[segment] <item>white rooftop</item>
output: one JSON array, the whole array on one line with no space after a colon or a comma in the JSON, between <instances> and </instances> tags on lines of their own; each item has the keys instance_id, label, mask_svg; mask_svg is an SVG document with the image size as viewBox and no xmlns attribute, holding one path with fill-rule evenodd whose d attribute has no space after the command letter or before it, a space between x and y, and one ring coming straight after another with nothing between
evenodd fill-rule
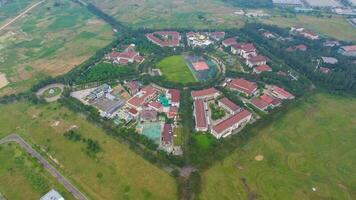
<instances>
[{"instance_id":1,"label":"white rooftop","mask_svg":"<svg viewBox=\"0 0 356 200\"><path fill-rule=\"evenodd\" d=\"M51 190L46 194L42 197L41 196L40 200L64 200L64 198L55 190L53 189Z\"/></svg>"}]
</instances>

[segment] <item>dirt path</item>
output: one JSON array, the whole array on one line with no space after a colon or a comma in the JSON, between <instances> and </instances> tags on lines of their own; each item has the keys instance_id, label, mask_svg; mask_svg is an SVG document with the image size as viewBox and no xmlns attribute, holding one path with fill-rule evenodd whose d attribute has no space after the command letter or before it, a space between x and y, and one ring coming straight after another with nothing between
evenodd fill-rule
<instances>
[{"instance_id":1,"label":"dirt path","mask_svg":"<svg viewBox=\"0 0 356 200\"><path fill-rule=\"evenodd\" d=\"M1 73L0 74L0 89L8 85L9 82L8 81L5 74Z\"/></svg>"},{"instance_id":2,"label":"dirt path","mask_svg":"<svg viewBox=\"0 0 356 200\"><path fill-rule=\"evenodd\" d=\"M34 8L41 4L42 3L46 1L44 0L41 1L36 3L32 5L28 8L26 9L17 16L12 19L8 22L4 24L4 25L0 27L0 31L1 31L7 27L8 26L15 22L16 20L23 16Z\"/></svg>"}]
</instances>

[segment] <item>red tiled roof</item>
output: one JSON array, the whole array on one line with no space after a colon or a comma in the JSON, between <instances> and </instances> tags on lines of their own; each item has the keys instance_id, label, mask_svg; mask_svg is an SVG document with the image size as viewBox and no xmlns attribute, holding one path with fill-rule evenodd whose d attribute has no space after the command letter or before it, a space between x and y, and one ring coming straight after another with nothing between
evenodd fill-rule
<instances>
[{"instance_id":1,"label":"red tiled roof","mask_svg":"<svg viewBox=\"0 0 356 200\"><path fill-rule=\"evenodd\" d=\"M178 46L180 38L179 37L179 33L175 31L158 31L153 33L147 34L146 33L146 37L153 42L161 46ZM171 36L172 38L170 40L166 40L164 41L156 37L155 35L167 36Z\"/></svg>"},{"instance_id":2,"label":"red tiled roof","mask_svg":"<svg viewBox=\"0 0 356 200\"><path fill-rule=\"evenodd\" d=\"M284 89L277 86L274 86L273 91L278 94L285 97L286 98L293 98L293 95L290 93L284 90Z\"/></svg>"},{"instance_id":3,"label":"red tiled roof","mask_svg":"<svg viewBox=\"0 0 356 200\"><path fill-rule=\"evenodd\" d=\"M256 50L255 46L251 43L247 43L241 46L241 50L242 50L246 52L251 52L256 51Z\"/></svg>"},{"instance_id":4,"label":"red tiled roof","mask_svg":"<svg viewBox=\"0 0 356 200\"><path fill-rule=\"evenodd\" d=\"M164 125L162 133L162 141L166 143L168 143L172 141L172 128L171 124L164 124Z\"/></svg>"},{"instance_id":5,"label":"red tiled roof","mask_svg":"<svg viewBox=\"0 0 356 200\"><path fill-rule=\"evenodd\" d=\"M299 44L301 45L296 45L294 48L298 50L303 51L307 50L307 46L303 44Z\"/></svg>"},{"instance_id":6,"label":"red tiled roof","mask_svg":"<svg viewBox=\"0 0 356 200\"><path fill-rule=\"evenodd\" d=\"M130 104L136 107L141 106L143 105L148 97L155 94L157 92L155 88L151 86L148 86L144 88L140 91L140 94L143 93L143 95L136 95L129 99L128 102Z\"/></svg>"},{"instance_id":7,"label":"red tiled roof","mask_svg":"<svg viewBox=\"0 0 356 200\"><path fill-rule=\"evenodd\" d=\"M196 71L201 71L208 70L209 68L209 67L205 61L201 61L193 63L193 66Z\"/></svg>"},{"instance_id":8,"label":"red tiled roof","mask_svg":"<svg viewBox=\"0 0 356 200\"><path fill-rule=\"evenodd\" d=\"M195 113L196 123L196 127L201 128L206 128L207 126L207 122L205 112L204 106L204 102L201 100L196 100L194 101Z\"/></svg>"},{"instance_id":9,"label":"red tiled roof","mask_svg":"<svg viewBox=\"0 0 356 200\"><path fill-rule=\"evenodd\" d=\"M192 90L191 94L193 98L199 97L203 97L211 95L215 95L213 94L218 93L220 92L214 88L210 88L201 90L193 91Z\"/></svg>"},{"instance_id":10,"label":"red tiled roof","mask_svg":"<svg viewBox=\"0 0 356 200\"><path fill-rule=\"evenodd\" d=\"M352 52L356 51L356 45L348 45L350 46L346 46L340 47L346 52Z\"/></svg>"},{"instance_id":11,"label":"red tiled roof","mask_svg":"<svg viewBox=\"0 0 356 200\"><path fill-rule=\"evenodd\" d=\"M231 47L232 48L237 50L242 48L242 46L246 43L235 43L237 44L232 44Z\"/></svg>"},{"instance_id":12,"label":"red tiled roof","mask_svg":"<svg viewBox=\"0 0 356 200\"><path fill-rule=\"evenodd\" d=\"M330 69L325 67L320 67L319 69L322 73L326 74L330 73Z\"/></svg>"},{"instance_id":13,"label":"red tiled roof","mask_svg":"<svg viewBox=\"0 0 356 200\"><path fill-rule=\"evenodd\" d=\"M265 110L270 104L266 102L259 98L255 98L251 100L251 103L255 106L262 110Z\"/></svg>"},{"instance_id":14,"label":"red tiled roof","mask_svg":"<svg viewBox=\"0 0 356 200\"><path fill-rule=\"evenodd\" d=\"M241 91L248 94L249 95L253 94L257 89L257 87L256 83L240 78L241 79L233 79L228 85L228 87Z\"/></svg>"},{"instance_id":15,"label":"red tiled roof","mask_svg":"<svg viewBox=\"0 0 356 200\"><path fill-rule=\"evenodd\" d=\"M129 60L128 59L120 58L119 60L119 64L125 64L123 65L128 64Z\"/></svg>"},{"instance_id":16,"label":"red tiled roof","mask_svg":"<svg viewBox=\"0 0 356 200\"><path fill-rule=\"evenodd\" d=\"M133 91L138 90L139 86L137 81L131 81L126 84L128 88L131 92L135 92Z\"/></svg>"},{"instance_id":17,"label":"red tiled roof","mask_svg":"<svg viewBox=\"0 0 356 200\"><path fill-rule=\"evenodd\" d=\"M254 70L258 72L261 72L272 71L272 68L267 65L261 65L254 68Z\"/></svg>"},{"instance_id":18,"label":"red tiled roof","mask_svg":"<svg viewBox=\"0 0 356 200\"><path fill-rule=\"evenodd\" d=\"M275 99L266 94L264 94L259 98L269 104L272 104L273 101Z\"/></svg>"},{"instance_id":19,"label":"red tiled roof","mask_svg":"<svg viewBox=\"0 0 356 200\"><path fill-rule=\"evenodd\" d=\"M226 97L224 98L219 100L220 102L221 103L228 107L229 109L235 112L241 109L240 107L231 101L227 98Z\"/></svg>"},{"instance_id":20,"label":"red tiled roof","mask_svg":"<svg viewBox=\"0 0 356 200\"><path fill-rule=\"evenodd\" d=\"M246 110L242 110L242 111L233 115L227 119L223 121L212 127L212 128L217 134L221 134L222 133L227 129L231 127L245 119L252 114L250 112Z\"/></svg>"},{"instance_id":21,"label":"red tiled roof","mask_svg":"<svg viewBox=\"0 0 356 200\"><path fill-rule=\"evenodd\" d=\"M120 53L118 52L111 52L110 54L109 52L109 57L112 59L119 57Z\"/></svg>"},{"instance_id":22,"label":"red tiled roof","mask_svg":"<svg viewBox=\"0 0 356 200\"><path fill-rule=\"evenodd\" d=\"M179 103L180 97L180 91L176 89L169 89L168 93L169 92L171 96L171 102L174 103Z\"/></svg>"},{"instance_id":23,"label":"red tiled roof","mask_svg":"<svg viewBox=\"0 0 356 200\"><path fill-rule=\"evenodd\" d=\"M225 39L223 42L224 45L229 46L237 44L237 42L235 38L227 38L229 39Z\"/></svg>"},{"instance_id":24,"label":"red tiled roof","mask_svg":"<svg viewBox=\"0 0 356 200\"><path fill-rule=\"evenodd\" d=\"M162 104L158 102L153 101L149 103L149 107L150 106L158 110L162 108Z\"/></svg>"},{"instance_id":25,"label":"red tiled roof","mask_svg":"<svg viewBox=\"0 0 356 200\"><path fill-rule=\"evenodd\" d=\"M256 55L258 56L251 56L247 58L248 61L252 63L263 62L267 62L267 60L264 56L260 55Z\"/></svg>"},{"instance_id":26,"label":"red tiled roof","mask_svg":"<svg viewBox=\"0 0 356 200\"><path fill-rule=\"evenodd\" d=\"M129 59L134 59L134 58L138 53L134 51L127 51L125 52L119 53L118 57L120 58Z\"/></svg>"},{"instance_id":27,"label":"red tiled roof","mask_svg":"<svg viewBox=\"0 0 356 200\"><path fill-rule=\"evenodd\" d=\"M132 115L134 116L138 114L138 111L136 109L132 108L131 108L127 110L129 111L128 112Z\"/></svg>"}]
</instances>

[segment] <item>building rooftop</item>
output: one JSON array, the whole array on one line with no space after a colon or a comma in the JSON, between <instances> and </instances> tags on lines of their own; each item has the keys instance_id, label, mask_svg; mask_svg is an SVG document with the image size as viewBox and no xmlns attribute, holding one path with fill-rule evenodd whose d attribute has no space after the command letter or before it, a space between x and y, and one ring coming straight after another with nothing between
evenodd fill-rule
<instances>
[{"instance_id":1,"label":"building rooftop","mask_svg":"<svg viewBox=\"0 0 356 200\"><path fill-rule=\"evenodd\" d=\"M172 140L172 128L171 124L164 124L162 134L162 142L165 143L170 143Z\"/></svg>"},{"instance_id":2,"label":"building rooftop","mask_svg":"<svg viewBox=\"0 0 356 200\"><path fill-rule=\"evenodd\" d=\"M204 102L201 100L195 100L194 103L195 111L195 115L196 127L201 128L206 128L207 126L207 122L205 113Z\"/></svg>"},{"instance_id":3,"label":"building rooftop","mask_svg":"<svg viewBox=\"0 0 356 200\"><path fill-rule=\"evenodd\" d=\"M225 98L220 99L219 102L223 104L227 107L234 112L235 112L241 109L241 107L237 105L233 102L229 100L229 99L225 97Z\"/></svg>"},{"instance_id":4,"label":"building rooftop","mask_svg":"<svg viewBox=\"0 0 356 200\"><path fill-rule=\"evenodd\" d=\"M228 85L228 87L241 91L248 94L249 95L253 94L257 89L258 88L256 83L240 78L238 79L233 79Z\"/></svg>"},{"instance_id":5,"label":"building rooftop","mask_svg":"<svg viewBox=\"0 0 356 200\"><path fill-rule=\"evenodd\" d=\"M252 114L250 112L246 110L242 110L241 112L237 113L226 119L211 128L218 134L220 134L222 133L227 129L233 126L238 123L239 123L246 118Z\"/></svg>"},{"instance_id":6,"label":"building rooftop","mask_svg":"<svg viewBox=\"0 0 356 200\"><path fill-rule=\"evenodd\" d=\"M180 91L176 89L169 89L168 93L170 93L171 97L171 103L179 103L180 97Z\"/></svg>"},{"instance_id":7,"label":"building rooftop","mask_svg":"<svg viewBox=\"0 0 356 200\"><path fill-rule=\"evenodd\" d=\"M202 97L203 97L216 94L217 93L219 93L219 91L214 88L209 88L207 89L200 90L194 91L192 91L191 94L193 98Z\"/></svg>"},{"instance_id":8,"label":"building rooftop","mask_svg":"<svg viewBox=\"0 0 356 200\"><path fill-rule=\"evenodd\" d=\"M263 72L272 71L272 68L267 65L261 65L254 68L254 70L258 72Z\"/></svg>"},{"instance_id":9,"label":"building rooftop","mask_svg":"<svg viewBox=\"0 0 356 200\"><path fill-rule=\"evenodd\" d=\"M53 189L51 190L39 199L42 200L64 200L64 198L55 190Z\"/></svg>"}]
</instances>

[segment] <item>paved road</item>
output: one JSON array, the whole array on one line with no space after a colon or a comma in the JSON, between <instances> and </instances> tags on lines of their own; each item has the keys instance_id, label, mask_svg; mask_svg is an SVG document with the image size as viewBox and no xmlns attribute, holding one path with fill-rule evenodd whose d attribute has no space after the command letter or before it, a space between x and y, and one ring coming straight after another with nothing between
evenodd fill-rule
<instances>
[{"instance_id":1,"label":"paved road","mask_svg":"<svg viewBox=\"0 0 356 200\"><path fill-rule=\"evenodd\" d=\"M4 29L8 26L10 25L18 19L23 16L34 8L36 7L45 1L46 0L42 0L42 1L36 3L31 6L19 14L19 15L12 19L8 22L2 26L0 27L0 31Z\"/></svg>"},{"instance_id":2,"label":"paved road","mask_svg":"<svg viewBox=\"0 0 356 200\"><path fill-rule=\"evenodd\" d=\"M18 135L16 134L12 134L0 140L0 145L3 144L7 143L14 142L21 146L25 151L38 160L46 170L50 172L65 188L77 199L82 200L87 200L87 197L83 194L74 186L62 175L41 155L37 152L25 141Z\"/></svg>"}]
</instances>

